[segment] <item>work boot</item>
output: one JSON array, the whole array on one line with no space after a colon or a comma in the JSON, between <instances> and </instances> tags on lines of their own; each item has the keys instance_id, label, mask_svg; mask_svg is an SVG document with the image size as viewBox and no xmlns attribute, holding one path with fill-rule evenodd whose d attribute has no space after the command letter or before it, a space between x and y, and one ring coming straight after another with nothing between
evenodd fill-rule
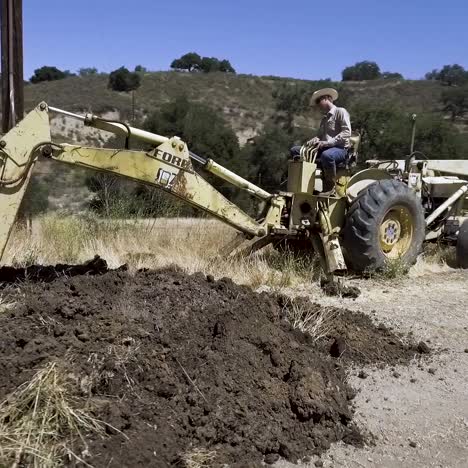
<instances>
[{"instance_id":1,"label":"work boot","mask_svg":"<svg viewBox=\"0 0 468 468\"><path fill-rule=\"evenodd\" d=\"M320 195L323 196L334 196L336 193L336 179L337 181L336 173L336 169L332 168L328 169L323 169L322 171L323 189Z\"/></svg>"}]
</instances>

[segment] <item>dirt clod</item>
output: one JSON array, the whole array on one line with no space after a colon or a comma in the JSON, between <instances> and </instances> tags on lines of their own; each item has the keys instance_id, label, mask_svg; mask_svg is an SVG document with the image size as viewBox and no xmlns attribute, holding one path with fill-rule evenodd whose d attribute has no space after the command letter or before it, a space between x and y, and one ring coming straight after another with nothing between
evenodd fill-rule
<instances>
[{"instance_id":1,"label":"dirt clod","mask_svg":"<svg viewBox=\"0 0 468 468\"><path fill-rule=\"evenodd\" d=\"M40 266L34 265L23 268L18 268L6 266L0 268L0 283L7 284L25 280L36 281L49 282L53 281L59 277L65 275L69 277L85 275L101 275L109 271L109 269L106 261L97 255L94 258L80 265L60 264L53 266ZM126 266L124 265L118 269L123 271L126 270Z\"/></svg>"},{"instance_id":2,"label":"dirt clod","mask_svg":"<svg viewBox=\"0 0 468 468\"><path fill-rule=\"evenodd\" d=\"M280 458L278 454L276 454L270 453L265 456L264 461L267 464L271 465L277 462L279 459Z\"/></svg>"},{"instance_id":3,"label":"dirt clod","mask_svg":"<svg viewBox=\"0 0 468 468\"><path fill-rule=\"evenodd\" d=\"M336 337L338 338L335 338L331 346L330 347L330 355L335 358L339 358L340 357L345 353L346 349L346 343L344 339L340 337Z\"/></svg>"},{"instance_id":4,"label":"dirt clod","mask_svg":"<svg viewBox=\"0 0 468 468\"><path fill-rule=\"evenodd\" d=\"M423 341L420 341L417 346L417 349L420 354L428 354L430 353L430 349L428 345Z\"/></svg>"},{"instance_id":5,"label":"dirt clod","mask_svg":"<svg viewBox=\"0 0 468 468\"><path fill-rule=\"evenodd\" d=\"M323 280L321 283L321 287L325 294L332 296L340 296L344 298L358 298L361 292L359 288L352 286L347 286L338 282L332 281Z\"/></svg>"}]
</instances>

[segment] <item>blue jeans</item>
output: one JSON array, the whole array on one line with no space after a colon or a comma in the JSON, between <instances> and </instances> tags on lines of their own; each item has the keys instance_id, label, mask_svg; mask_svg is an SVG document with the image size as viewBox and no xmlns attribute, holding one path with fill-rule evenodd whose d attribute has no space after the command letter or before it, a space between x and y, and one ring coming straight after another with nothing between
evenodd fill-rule
<instances>
[{"instance_id":1,"label":"blue jeans","mask_svg":"<svg viewBox=\"0 0 468 468\"><path fill-rule=\"evenodd\" d=\"M331 147L320 151L317 160L319 166L326 171L330 170L336 173L336 167L342 165L346 162L348 150L344 148L335 147ZM291 157L299 156L300 152L301 146L293 146L290 150Z\"/></svg>"}]
</instances>

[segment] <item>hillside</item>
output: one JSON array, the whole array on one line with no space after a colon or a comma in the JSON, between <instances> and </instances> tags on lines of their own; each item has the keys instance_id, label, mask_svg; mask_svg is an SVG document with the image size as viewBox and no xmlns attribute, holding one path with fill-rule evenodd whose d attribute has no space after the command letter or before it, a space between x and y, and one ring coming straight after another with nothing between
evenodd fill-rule
<instances>
[{"instance_id":1,"label":"hillside","mask_svg":"<svg viewBox=\"0 0 468 468\"><path fill-rule=\"evenodd\" d=\"M181 95L185 95L188 99L204 103L222 113L237 134L242 144L259 131L267 120L275 114L275 99L273 95L285 89L297 87L299 91L305 88L310 94L317 86L317 82L284 78L212 73L155 72L145 74L141 86L136 93L136 113L138 118ZM112 111L117 111L113 116L125 119L131 118L132 108L131 94L115 92L107 89L108 75L103 74L94 76L80 77L72 77L61 80L30 85L25 88L25 103L27 111L43 100L54 106L73 111L89 111L100 114ZM375 80L364 82L348 82L340 84L346 95L346 106L352 105L362 99L372 99L388 103L395 103L410 112L440 112L441 108L440 100L441 94L445 87L436 82L426 81ZM316 111L296 115L297 124L303 126L315 126L320 116Z\"/></svg>"},{"instance_id":2,"label":"hillside","mask_svg":"<svg viewBox=\"0 0 468 468\"><path fill-rule=\"evenodd\" d=\"M261 133L267 123L287 115L293 127L302 129L303 134L312 133L317 126L321 117L317 110L306 107L307 97L316 89L328 85L338 87L342 98L338 103L347 107L351 112L352 118L356 116L355 109L363 103L370 103L374 106L388 106L397 108L405 114L417 113L434 115L449 122L448 116L442 116L441 96L446 87L435 81L381 80L361 82L328 83L285 78L215 73L153 72L143 74L141 87L135 92L135 120L140 123L151 113L180 96L185 96L191 101L205 104L219 114L233 130L242 146L250 139ZM107 89L108 74L83 77L75 76L60 80L26 85L25 90L25 110L30 110L42 100L53 106L79 113L92 112L107 118L132 121L132 94L116 92ZM53 209L66 209L84 206L90 195L84 184L86 173L79 169L40 162L36 172L37 176L49 182L49 200ZM76 142L87 145L102 146L113 135L82 126L81 122L62 116L52 117L53 136L58 141ZM468 126L465 120L459 119L452 125L468 135ZM287 153L288 145L283 141L277 151ZM409 138L405 137L402 145L405 151L409 144ZM403 127L410 128L404 121ZM369 118L374 119L372 111Z\"/></svg>"}]
</instances>

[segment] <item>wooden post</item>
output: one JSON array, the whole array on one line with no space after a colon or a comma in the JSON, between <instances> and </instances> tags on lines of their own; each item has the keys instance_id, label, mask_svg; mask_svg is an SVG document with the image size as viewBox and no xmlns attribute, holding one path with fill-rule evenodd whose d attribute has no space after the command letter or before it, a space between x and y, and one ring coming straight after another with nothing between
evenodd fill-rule
<instances>
[{"instance_id":1,"label":"wooden post","mask_svg":"<svg viewBox=\"0 0 468 468\"><path fill-rule=\"evenodd\" d=\"M20 121L24 115L23 51L22 10L22 0L1 0L1 73L2 109L2 132L6 133Z\"/></svg>"}]
</instances>

